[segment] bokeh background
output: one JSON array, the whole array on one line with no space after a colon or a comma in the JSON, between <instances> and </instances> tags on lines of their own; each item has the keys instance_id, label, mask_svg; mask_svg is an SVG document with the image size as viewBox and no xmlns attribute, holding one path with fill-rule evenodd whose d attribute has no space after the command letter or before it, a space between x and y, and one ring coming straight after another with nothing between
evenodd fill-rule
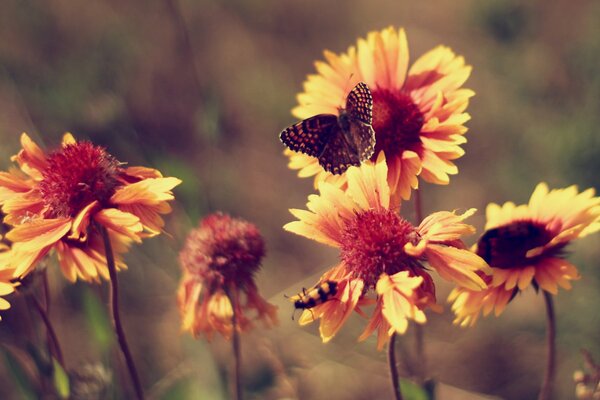
<instances>
[{"instance_id":1,"label":"bokeh background","mask_svg":"<svg viewBox=\"0 0 600 400\"><path fill-rule=\"evenodd\" d=\"M481 210L472 221L481 232L487 202L526 202L536 183L546 181L552 186L600 187L600 2L591 0L520 1L516 0L372 1L321 2L314 0L163 0L139 1L1 0L0 13L0 168L4 171L19 148L18 137L23 130L48 147L56 146L65 130L108 147L117 158L132 165L147 165L183 179L165 234L133 249L127 257L130 269L120 275L124 324L146 391L153 399L227 399L231 358L230 344L217 337L210 343L181 334L175 296L180 270L176 257L187 232L207 213L219 210L256 222L267 240L268 253L257 281L264 296L280 307L280 326L272 331L257 330L243 337L244 388L249 399L382 399L390 396L385 352L376 352L374 340L355 342L365 322L357 316L327 346L320 343L316 326L300 327L291 320L292 305L283 298L315 283L321 273L336 262L336 251L282 231L281 226L293 219L286 209L303 206L313 189L311 180L300 180L287 167L277 133L295 120L290 113L305 77L326 48L340 53L369 31L393 25L406 27L412 60L438 44L449 45L474 67L466 87L474 89L465 156L458 161L460 172L447 187L422 186L425 212L472 207ZM440 399L498 398L535 399L545 365L545 321L543 299L532 291L520 295L501 317L484 319L473 329L454 328L448 305L443 315L431 315L425 331L428 372L442 384ZM113 379L105 398L127 398L129 383L113 341L106 311L107 285L67 284L53 263L49 263L53 316L69 369L80 370L87 364L102 364ZM584 276L570 292L561 291L556 299L558 318L558 399L574 398L573 371L583 365L579 349L587 348L600 359L600 280L598 236L573 244L570 257ZM43 340L42 329L22 296L12 296L13 308L3 314L0 330L3 356L0 368L0 399L36 398L27 382L32 372L23 362ZM415 347L412 329L399 341L407 354ZM450 288L439 281L438 296L442 303ZM412 219L412 204L405 204L404 213Z\"/></svg>"}]
</instances>

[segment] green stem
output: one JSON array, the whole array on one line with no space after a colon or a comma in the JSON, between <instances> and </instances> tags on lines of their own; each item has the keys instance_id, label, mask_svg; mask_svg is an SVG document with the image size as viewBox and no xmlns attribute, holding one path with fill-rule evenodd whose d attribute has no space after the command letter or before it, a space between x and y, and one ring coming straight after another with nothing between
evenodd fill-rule
<instances>
[{"instance_id":1,"label":"green stem","mask_svg":"<svg viewBox=\"0 0 600 400\"><path fill-rule=\"evenodd\" d=\"M64 370L65 366L61 348L57 336L47 312L37 299L33 294L31 297L34 307L40 316L46 328L47 335L48 347L50 353L59 363Z\"/></svg>"},{"instance_id":2,"label":"green stem","mask_svg":"<svg viewBox=\"0 0 600 400\"><path fill-rule=\"evenodd\" d=\"M107 263L110 279L110 306L113 318L113 323L115 331L121 351L125 359L131 380L135 390L136 396L138 400L143 400L144 396L141 384L139 379L134 361L128 346L124 330L122 326L119 310L117 270L116 270L113 252L108 232L105 227L100 227L104 243Z\"/></svg>"},{"instance_id":3,"label":"green stem","mask_svg":"<svg viewBox=\"0 0 600 400\"><path fill-rule=\"evenodd\" d=\"M547 323L547 360L546 369L538 400L550 400L552 397L556 368L556 322L552 296L553 295L544 290L543 293L546 307Z\"/></svg>"},{"instance_id":4,"label":"green stem","mask_svg":"<svg viewBox=\"0 0 600 400\"><path fill-rule=\"evenodd\" d=\"M390 371L390 376L395 400L402 400L403 398L401 392L400 384L400 380L398 372L396 359L395 352L395 348L396 334L395 332L391 335L388 347L388 359Z\"/></svg>"},{"instance_id":5,"label":"green stem","mask_svg":"<svg viewBox=\"0 0 600 400\"><path fill-rule=\"evenodd\" d=\"M234 286L233 290L227 290L227 295L229 298L232 308L232 345L235 363L234 364L234 398L237 400L242 400L243 398L241 383L241 347L238 329L238 320L237 322L238 305L237 292Z\"/></svg>"}]
</instances>

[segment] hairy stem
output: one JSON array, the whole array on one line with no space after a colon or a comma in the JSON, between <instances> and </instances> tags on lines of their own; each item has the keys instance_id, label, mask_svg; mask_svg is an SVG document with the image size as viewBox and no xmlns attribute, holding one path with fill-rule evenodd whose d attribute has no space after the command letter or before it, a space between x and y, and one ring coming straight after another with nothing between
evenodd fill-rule
<instances>
[{"instance_id":1,"label":"hairy stem","mask_svg":"<svg viewBox=\"0 0 600 400\"><path fill-rule=\"evenodd\" d=\"M394 332L391 336L389 341L388 348L388 359L390 371L390 376L395 400L402 400L402 397L400 385L400 381L397 366L395 351L396 333Z\"/></svg>"},{"instance_id":2,"label":"hairy stem","mask_svg":"<svg viewBox=\"0 0 600 400\"><path fill-rule=\"evenodd\" d=\"M556 346L555 342L556 334L556 323L552 295L544 290L543 292L546 307L547 323L547 360L546 369L538 400L550 400L552 396L555 377L556 365Z\"/></svg>"},{"instance_id":3,"label":"hairy stem","mask_svg":"<svg viewBox=\"0 0 600 400\"><path fill-rule=\"evenodd\" d=\"M131 380L135 390L136 396L138 400L143 400L144 396L141 384L139 379L134 361L128 346L125 334L121 322L119 310L117 270L116 270L113 252L108 232L105 227L99 227L102 233L105 249L107 265L109 271L110 281L110 306L113 319L113 323L115 331L121 351L125 359Z\"/></svg>"}]
</instances>

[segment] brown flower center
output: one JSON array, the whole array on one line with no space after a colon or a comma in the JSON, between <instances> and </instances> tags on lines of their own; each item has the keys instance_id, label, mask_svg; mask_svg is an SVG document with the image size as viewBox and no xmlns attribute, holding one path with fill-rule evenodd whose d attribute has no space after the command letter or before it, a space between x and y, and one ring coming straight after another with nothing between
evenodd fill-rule
<instances>
[{"instance_id":1,"label":"brown flower center","mask_svg":"<svg viewBox=\"0 0 600 400\"><path fill-rule=\"evenodd\" d=\"M555 236L542 224L531 221L517 221L510 224L488 230L484 234L479 240L477 248L477 254L485 260L490 266L498 268L507 269L526 266L536 261L534 259L526 257L527 252L532 249L545 245Z\"/></svg>"},{"instance_id":2,"label":"brown flower center","mask_svg":"<svg viewBox=\"0 0 600 400\"><path fill-rule=\"evenodd\" d=\"M404 253L404 245L409 242L415 244L418 240L418 234L414 226L391 210L369 210L356 213L353 219L348 220L343 232L341 243L341 259L353 272L355 277L364 280L366 288L374 288L381 274L385 273L391 275L404 270L412 270L420 268L419 261Z\"/></svg>"},{"instance_id":3,"label":"brown flower center","mask_svg":"<svg viewBox=\"0 0 600 400\"><path fill-rule=\"evenodd\" d=\"M48 156L48 166L43 172L43 179L38 186L45 204L45 216L49 218L75 216L86 206L95 200L105 204L114 192L118 183L117 178L120 171L119 162L102 148L87 142L78 142L64 147Z\"/></svg>"},{"instance_id":4,"label":"brown flower center","mask_svg":"<svg viewBox=\"0 0 600 400\"><path fill-rule=\"evenodd\" d=\"M420 136L420 132L424 122L424 117L417 106L409 95L398 91L393 91L378 88L372 91L373 103L373 120L372 125L376 135L376 142L375 151L372 158L374 161L381 149L384 150L387 158L401 155L404 150L416 150L417 145L421 143Z\"/></svg>"}]
</instances>

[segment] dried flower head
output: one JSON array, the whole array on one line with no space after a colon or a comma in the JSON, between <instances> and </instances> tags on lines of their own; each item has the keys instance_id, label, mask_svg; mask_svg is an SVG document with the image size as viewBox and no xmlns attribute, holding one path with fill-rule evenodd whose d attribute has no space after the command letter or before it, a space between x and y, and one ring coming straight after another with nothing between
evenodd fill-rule
<instances>
[{"instance_id":1,"label":"dried flower head","mask_svg":"<svg viewBox=\"0 0 600 400\"><path fill-rule=\"evenodd\" d=\"M161 215L171 212L168 202L174 198L171 190L180 183L180 179L163 177L159 171L143 167L126 167L104 149L89 142L77 142L70 133L65 135L61 147L49 153L45 152L24 133L21 137L22 150L12 158L20 168L0 173L0 204L5 215L4 222L12 227L5 237L12 242L8 267L14 270L14 277L22 278L34 269L38 262L52 251L56 252L62 271L68 280L98 281L102 277L109 279L101 232L101 228L107 230L117 257L117 269L126 268L120 257L132 242L141 242L142 238L159 234L164 224Z\"/></svg>"},{"instance_id":2,"label":"dried flower head","mask_svg":"<svg viewBox=\"0 0 600 400\"><path fill-rule=\"evenodd\" d=\"M249 222L220 213L215 213L204 218L196 229L192 230L188 237L179 257L183 272L183 276L178 293L179 305L183 320L182 329L191 332L195 337L202 333L209 339L215 330L228 338L233 330L232 320L234 307L239 325L242 330L250 328L252 317L246 314L253 309L257 314L256 318L268 325L277 324L276 307L270 304L260 296L253 277L259 269L265 253L264 241L257 228Z\"/></svg>"}]
</instances>

